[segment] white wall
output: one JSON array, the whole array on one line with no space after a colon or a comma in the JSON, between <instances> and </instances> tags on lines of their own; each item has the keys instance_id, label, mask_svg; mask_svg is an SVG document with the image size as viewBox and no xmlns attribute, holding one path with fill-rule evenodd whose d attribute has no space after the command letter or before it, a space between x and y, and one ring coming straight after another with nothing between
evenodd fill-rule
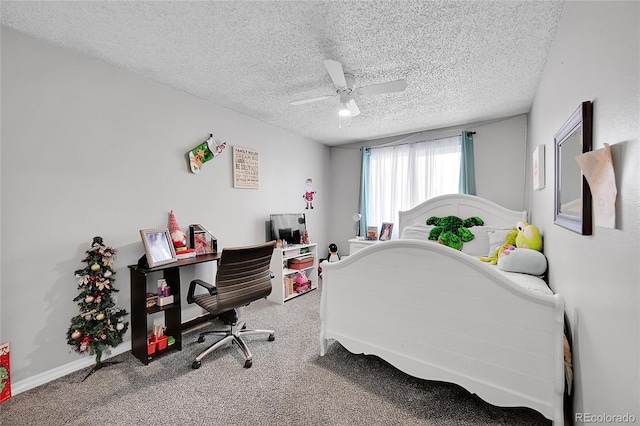
<instances>
[{"instance_id":1,"label":"white wall","mask_svg":"<svg viewBox=\"0 0 640 426\"><path fill-rule=\"evenodd\" d=\"M540 191L530 191L533 222L539 226L545 237L545 252L549 261L550 286L565 297L568 317L574 338L575 412L617 415L632 414L640 421L639 398L640 381L639 322L639 243L640 229L639 148L639 39L640 2L567 2L565 10L537 92L530 116L530 140L527 159L537 145L546 145L546 187ZM603 148L605 142L612 146L618 191L616 229L594 227L592 236L582 236L553 224L554 203L553 136L581 103L587 100L594 102L594 149ZM529 173L527 188L531 186Z\"/></svg>"},{"instance_id":2,"label":"white wall","mask_svg":"<svg viewBox=\"0 0 640 426\"><path fill-rule=\"evenodd\" d=\"M477 132L474 136L474 155L477 195L514 210L526 210L525 169L525 160L527 129L527 115L519 115L494 122L462 126L465 130ZM373 146L401 139L406 141L409 135L376 140L354 145L331 148L331 189L333 200L329 218L331 224L329 228L329 240L338 244L340 254L348 254L347 240L356 236L355 224L351 219L353 214L359 211L359 202L361 158L360 146ZM419 139L428 140L460 133L461 130L424 131Z\"/></svg>"},{"instance_id":3,"label":"white wall","mask_svg":"<svg viewBox=\"0 0 640 426\"><path fill-rule=\"evenodd\" d=\"M127 265L135 263L144 252L138 229L168 226L168 212L173 209L180 226L186 231L190 223L201 223L218 238L219 248L265 242L265 225L270 213L306 212L311 239L324 248L329 204L329 151L327 147L97 61L93 61L2 27L1 262L0 341L11 344L11 372L13 384L79 359L66 343L66 330L79 309L73 299L78 293L74 271L85 266L81 261L94 236L99 235L119 252L115 263L119 305L130 309L130 283ZM234 189L232 183L232 145L258 150L260 158L260 190ZM212 132L218 142L228 141L227 150L207 163L199 175L189 173L184 154L207 138ZM316 195L314 210L304 210L305 179L312 178ZM212 279L212 266L200 266L183 276L183 294L192 275ZM183 319L199 314L191 308L183 311Z\"/></svg>"}]
</instances>

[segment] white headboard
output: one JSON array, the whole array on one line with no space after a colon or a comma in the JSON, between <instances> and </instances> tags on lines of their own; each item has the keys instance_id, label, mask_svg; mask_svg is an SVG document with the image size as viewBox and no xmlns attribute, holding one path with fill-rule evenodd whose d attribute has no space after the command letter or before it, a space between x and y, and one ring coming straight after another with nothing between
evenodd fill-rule
<instances>
[{"instance_id":1,"label":"white headboard","mask_svg":"<svg viewBox=\"0 0 640 426\"><path fill-rule=\"evenodd\" d=\"M498 228L509 229L515 227L518 221L527 221L527 212L507 209L491 201L476 196L463 194L451 194L433 198L409 210L399 212L399 236L406 225L425 224L427 219L432 216L440 217L449 216L455 216L465 219L474 216L480 217L484 222L486 226Z\"/></svg>"}]
</instances>

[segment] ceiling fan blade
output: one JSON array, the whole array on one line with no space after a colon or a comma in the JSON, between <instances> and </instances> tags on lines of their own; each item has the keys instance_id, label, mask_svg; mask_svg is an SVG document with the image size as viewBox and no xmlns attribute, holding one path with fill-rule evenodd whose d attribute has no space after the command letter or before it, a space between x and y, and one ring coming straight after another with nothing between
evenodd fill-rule
<instances>
[{"instance_id":1,"label":"ceiling fan blade","mask_svg":"<svg viewBox=\"0 0 640 426\"><path fill-rule=\"evenodd\" d=\"M405 90L407 86L406 80L402 79L398 80L389 82L364 86L358 88L358 93L362 95L373 95L387 93L401 92Z\"/></svg>"},{"instance_id":2,"label":"ceiling fan blade","mask_svg":"<svg viewBox=\"0 0 640 426\"><path fill-rule=\"evenodd\" d=\"M360 111L356 103L355 104L355 100L351 99L348 104L348 106L350 110L350 116L353 117L354 117L360 114Z\"/></svg>"},{"instance_id":3,"label":"ceiling fan blade","mask_svg":"<svg viewBox=\"0 0 640 426\"><path fill-rule=\"evenodd\" d=\"M328 59L328 60L323 61L328 73L336 87L346 87L347 85L344 75L344 71L342 65L338 61Z\"/></svg>"},{"instance_id":4,"label":"ceiling fan blade","mask_svg":"<svg viewBox=\"0 0 640 426\"><path fill-rule=\"evenodd\" d=\"M314 98L303 100L291 102L290 105L300 105L315 102L324 100L332 97L336 95L328 95L326 96L322 96Z\"/></svg>"}]
</instances>

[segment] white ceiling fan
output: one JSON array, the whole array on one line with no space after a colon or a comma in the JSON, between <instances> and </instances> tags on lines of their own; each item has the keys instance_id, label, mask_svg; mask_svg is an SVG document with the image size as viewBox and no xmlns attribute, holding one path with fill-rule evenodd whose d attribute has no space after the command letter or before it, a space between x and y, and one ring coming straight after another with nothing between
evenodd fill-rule
<instances>
[{"instance_id":1,"label":"white ceiling fan","mask_svg":"<svg viewBox=\"0 0 640 426\"><path fill-rule=\"evenodd\" d=\"M401 92L405 90L407 86L407 82L403 79L382 83L358 87L355 86L355 79L353 75L349 73L345 73L340 62L328 59L323 61L328 73L336 88L335 94L323 96L297 101L291 102L290 105L300 105L328 99L336 96L340 96L340 108L338 111L340 117L355 117L361 113L354 99L356 93L359 95L372 95L388 93Z\"/></svg>"}]
</instances>

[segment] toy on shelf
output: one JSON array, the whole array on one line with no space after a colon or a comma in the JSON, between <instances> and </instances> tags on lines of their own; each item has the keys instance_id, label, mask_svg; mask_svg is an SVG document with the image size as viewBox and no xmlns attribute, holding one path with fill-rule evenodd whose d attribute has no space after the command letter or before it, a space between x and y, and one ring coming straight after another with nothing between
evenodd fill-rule
<instances>
[{"instance_id":1,"label":"toy on shelf","mask_svg":"<svg viewBox=\"0 0 640 426\"><path fill-rule=\"evenodd\" d=\"M299 272L294 281L295 281L293 285L293 290L297 293L301 293L306 291L310 289L311 287L311 283L308 279L305 272L301 271L302 272Z\"/></svg>"}]
</instances>

